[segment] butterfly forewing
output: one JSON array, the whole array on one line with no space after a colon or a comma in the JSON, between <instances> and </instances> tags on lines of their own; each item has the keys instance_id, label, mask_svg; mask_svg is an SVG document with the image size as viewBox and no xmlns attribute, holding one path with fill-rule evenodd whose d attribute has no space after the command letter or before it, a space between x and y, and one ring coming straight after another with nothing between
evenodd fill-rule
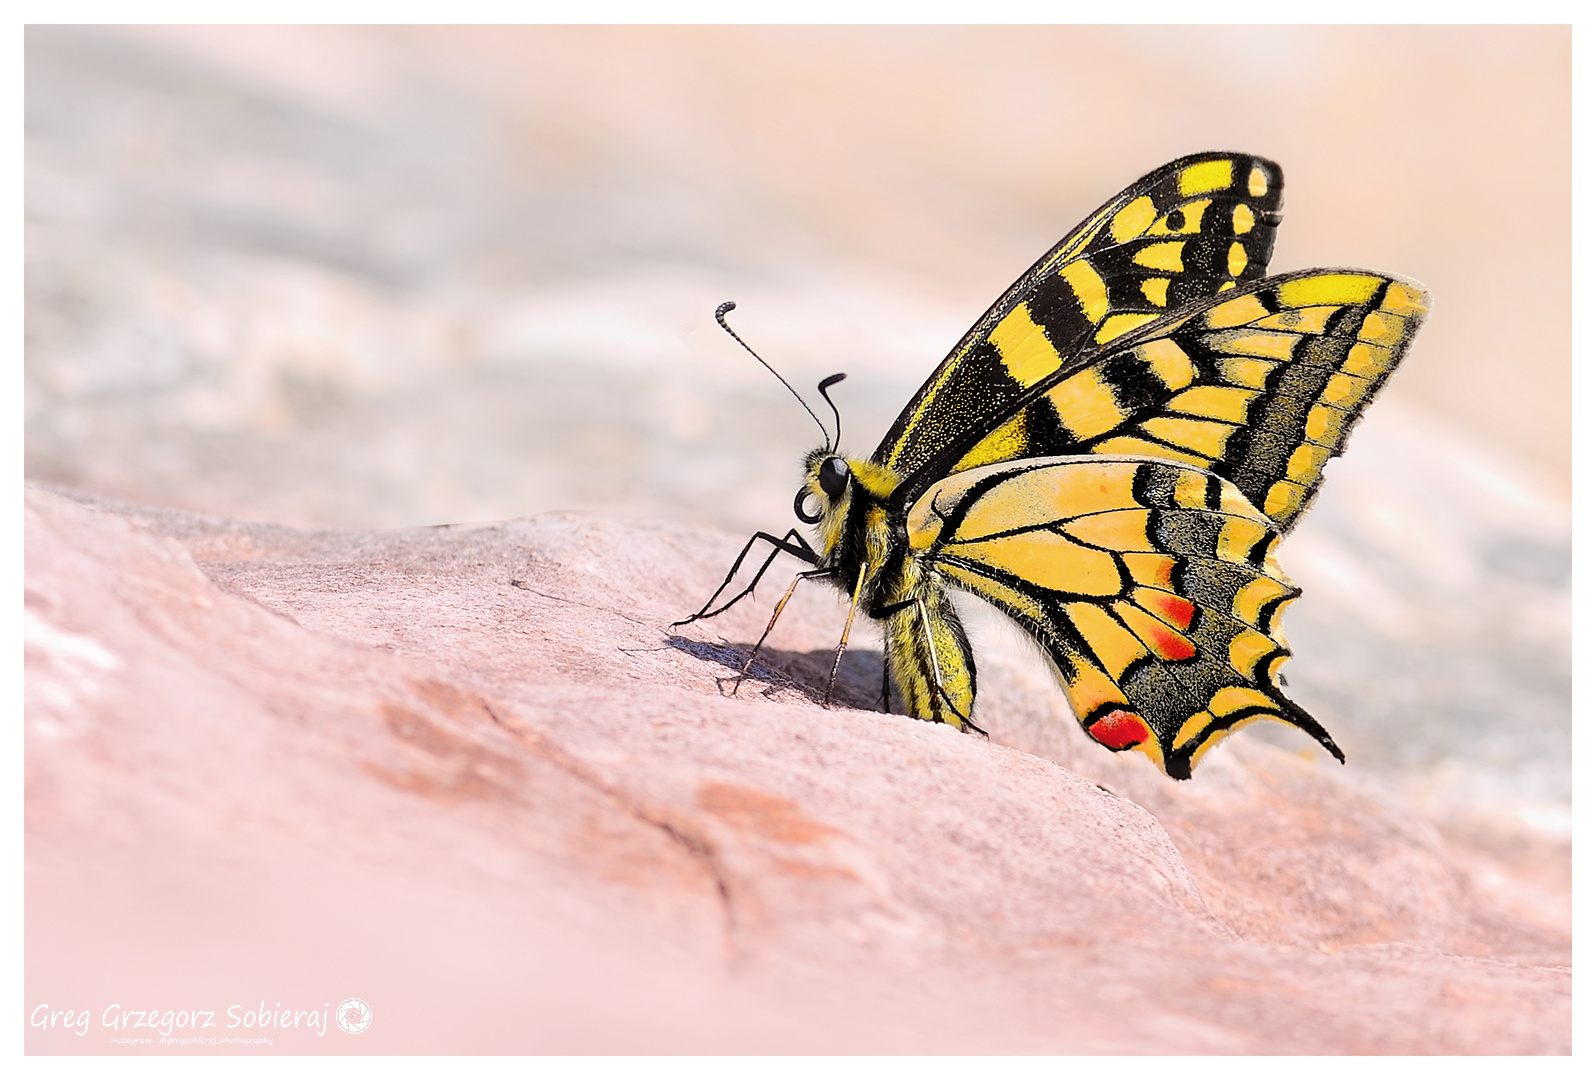
<instances>
[{"instance_id":1,"label":"butterfly forewing","mask_svg":"<svg viewBox=\"0 0 1596 1080\"><path fill-rule=\"evenodd\" d=\"M1290 530L1320 485L1325 462L1342 451L1355 421L1403 356L1428 310L1428 295L1414 283L1364 271L1316 270L1261 281L1126 339L1124 347L1061 379L1022 413L1034 433L1023 456L1084 452L1155 457L1204 467L1230 481L1283 530Z\"/></svg>"},{"instance_id":2,"label":"butterfly forewing","mask_svg":"<svg viewBox=\"0 0 1596 1080\"><path fill-rule=\"evenodd\" d=\"M1016 282L956 346L902 413L873 456L906 476L924 467L970 430L972 418L1007 417L1025 390L1058 371L1083 350L1092 350L1182 307L1263 276L1272 249L1282 193L1282 173L1273 162L1245 154L1211 153L1180 159L1139 180L1091 216ZM1011 423L990 434L991 450L982 463L1036 454L1025 450L1030 435L1025 416L1013 415Z\"/></svg>"},{"instance_id":3,"label":"butterfly forewing","mask_svg":"<svg viewBox=\"0 0 1596 1080\"><path fill-rule=\"evenodd\" d=\"M1077 717L1093 738L1115 749L1140 748L1175 776L1186 776L1197 758L1229 729L1265 717L1302 727L1339 755L1325 730L1281 694L1277 672L1290 653L1279 626L1281 609L1299 593L1273 559L1279 531L1235 486L1205 470L1169 462L1088 456L1026 460L968 471L936 484L911 507L907 520L910 547L948 581L991 601L1017 620L1047 650Z\"/></svg>"}]
</instances>

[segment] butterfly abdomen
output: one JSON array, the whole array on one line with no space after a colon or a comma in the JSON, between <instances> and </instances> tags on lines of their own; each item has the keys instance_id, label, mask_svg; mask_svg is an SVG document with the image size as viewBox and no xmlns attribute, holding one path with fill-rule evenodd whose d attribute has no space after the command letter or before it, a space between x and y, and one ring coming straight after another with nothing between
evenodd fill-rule
<instances>
[{"instance_id":1,"label":"butterfly abdomen","mask_svg":"<svg viewBox=\"0 0 1596 1080\"><path fill-rule=\"evenodd\" d=\"M969 639L947 592L938 582L912 574L899 595L921 603L898 610L883 618L884 642L888 670L901 698L905 714L923 719L948 723L962 729L972 715L976 694L975 662Z\"/></svg>"}]
</instances>

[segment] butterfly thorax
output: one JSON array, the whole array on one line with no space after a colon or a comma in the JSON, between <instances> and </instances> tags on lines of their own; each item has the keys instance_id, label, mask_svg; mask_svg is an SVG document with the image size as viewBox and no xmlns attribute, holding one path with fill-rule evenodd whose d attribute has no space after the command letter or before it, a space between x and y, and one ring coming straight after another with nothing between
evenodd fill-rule
<instances>
[{"instance_id":1,"label":"butterfly thorax","mask_svg":"<svg viewBox=\"0 0 1596 1080\"><path fill-rule=\"evenodd\" d=\"M832 583L849 595L862 613L882 620L885 661L908 714L965 726L975 699L975 673L969 642L938 573L926 561L912 556L903 512L891 506L903 479L895 470L873 461L848 458L819 448L806 457L805 485L794 504L801 518L815 527L820 569L830 571Z\"/></svg>"}]
</instances>

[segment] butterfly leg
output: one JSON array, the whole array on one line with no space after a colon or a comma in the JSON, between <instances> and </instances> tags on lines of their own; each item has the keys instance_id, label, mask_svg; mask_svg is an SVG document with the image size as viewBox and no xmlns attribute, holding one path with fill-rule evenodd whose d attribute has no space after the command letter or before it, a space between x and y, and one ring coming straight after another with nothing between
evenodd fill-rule
<instances>
[{"instance_id":1,"label":"butterfly leg","mask_svg":"<svg viewBox=\"0 0 1596 1080\"><path fill-rule=\"evenodd\" d=\"M949 708L968 727L984 738L989 738L988 733L974 724L972 720L958 709L947 690L931 630L931 621L922 598L917 597L914 601L925 640L938 693Z\"/></svg>"},{"instance_id":2,"label":"butterfly leg","mask_svg":"<svg viewBox=\"0 0 1596 1080\"><path fill-rule=\"evenodd\" d=\"M733 684L732 696L736 695L742 681L746 678L759 651L794 592L799 581L808 578L823 577L828 575L829 571L802 571L795 577L775 607L766 628L754 646Z\"/></svg>"},{"instance_id":3,"label":"butterfly leg","mask_svg":"<svg viewBox=\"0 0 1596 1080\"><path fill-rule=\"evenodd\" d=\"M851 632L851 627L858 607L860 595L865 577L865 566L861 564L843 633L836 650L822 705L828 709L841 659Z\"/></svg>"},{"instance_id":4,"label":"butterfly leg","mask_svg":"<svg viewBox=\"0 0 1596 1080\"><path fill-rule=\"evenodd\" d=\"M778 554L787 553L811 565L818 564L819 556L795 529L790 529L781 539L764 532L757 532L752 536L736 559L723 582L700 610L687 618L671 623L672 627L684 625L720 614L751 594ZM747 587L719 607L714 607L717 600L731 584L754 545L761 540L772 545L772 549Z\"/></svg>"}]
</instances>

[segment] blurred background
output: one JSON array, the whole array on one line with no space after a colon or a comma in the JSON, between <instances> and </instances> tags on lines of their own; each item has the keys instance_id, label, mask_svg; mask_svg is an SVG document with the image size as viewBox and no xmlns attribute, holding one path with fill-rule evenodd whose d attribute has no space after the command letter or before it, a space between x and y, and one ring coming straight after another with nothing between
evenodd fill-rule
<instances>
[{"instance_id":1,"label":"blurred background","mask_svg":"<svg viewBox=\"0 0 1596 1080\"><path fill-rule=\"evenodd\" d=\"M1288 617L1291 692L1337 735L1359 775L1449 814L1469 813L1566 838L1570 792L1571 40L1567 27L29 28L26 33L26 471L28 478L206 514L367 529L500 519L556 510L748 530L788 527L800 456L819 439L810 418L712 323L716 304L736 299L735 326L800 388L841 370L844 448L865 455L931 368L1005 287L1075 223L1133 179L1178 155L1217 147L1265 154L1285 166L1288 192L1274 269L1354 264L1419 278L1435 296L1430 322L1280 558L1307 592ZM1264 725L1248 732L1293 746L1294 733Z\"/></svg>"}]
</instances>

